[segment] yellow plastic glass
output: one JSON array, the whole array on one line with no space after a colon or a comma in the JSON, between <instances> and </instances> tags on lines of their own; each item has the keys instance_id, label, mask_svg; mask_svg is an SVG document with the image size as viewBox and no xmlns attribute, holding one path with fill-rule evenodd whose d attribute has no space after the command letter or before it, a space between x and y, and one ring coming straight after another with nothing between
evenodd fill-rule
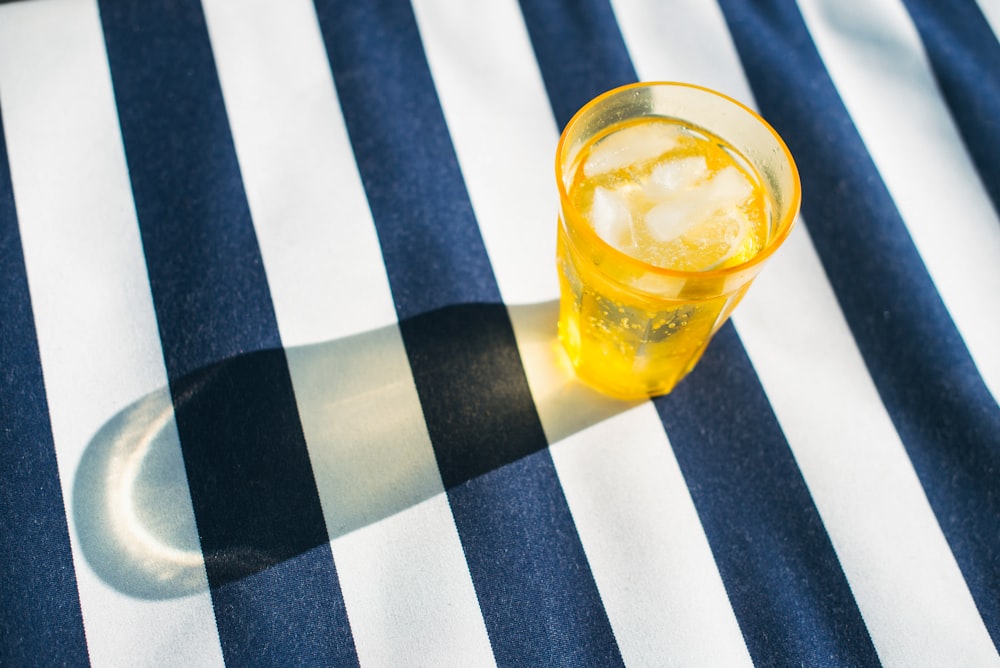
<instances>
[{"instance_id":1,"label":"yellow plastic glass","mask_svg":"<svg viewBox=\"0 0 1000 668\"><path fill-rule=\"evenodd\" d=\"M801 188L794 160L781 138L759 115L741 103L712 90L684 83L656 82L629 85L609 91L589 102L569 121L557 145L556 172L560 201L557 254L561 292L559 335L579 378L609 395L625 399L638 399L670 392L695 366L716 331L725 323L761 269L790 233L800 204ZM723 139L759 177L770 206L768 234L759 252L739 264L701 271L681 271L645 263L606 243L570 198L570 188L583 151L597 137L624 123L638 123L644 118L674 119Z\"/></svg>"}]
</instances>

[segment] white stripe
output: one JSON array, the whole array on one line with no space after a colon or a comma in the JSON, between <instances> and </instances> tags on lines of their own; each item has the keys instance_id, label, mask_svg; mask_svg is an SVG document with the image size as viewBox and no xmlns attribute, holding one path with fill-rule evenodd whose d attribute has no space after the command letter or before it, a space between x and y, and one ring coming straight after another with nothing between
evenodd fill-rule
<instances>
[{"instance_id":1,"label":"white stripe","mask_svg":"<svg viewBox=\"0 0 1000 668\"><path fill-rule=\"evenodd\" d=\"M555 337L557 282L554 268L556 203L553 161L557 132L523 21L515 2L463 4L418 0L414 6L437 88L493 268L512 319L521 355L564 491L622 655L628 665L750 665L750 660L692 502L652 403L634 405L611 401L576 383L565 368Z\"/></svg>"},{"instance_id":2,"label":"white stripe","mask_svg":"<svg viewBox=\"0 0 1000 668\"><path fill-rule=\"evenodd\" d=\"M307 0L235 2L205 0L204 7L247 194L287 355L299 410L358 654L363 665L492 665L492 651L438 469L395 318L395 312L375 230L339 106L312 3Z\"/></svg>"},{"instance_id":3,"label":"white stripe","mask_svg":"<svg viewBox=\"0 0 1000 668\"><path fill-rule=\"evenodd\" d=\"M245 185L274 301L282 305L277 314L284 346L289 347L341 338L395 323L395 311L371 216L342 120L312 4L299 1L288 4L263 0L236 4L211 0L203 3L238 152Z\"/></svg>"},{"instance_id":4,"label":"white stripe","mask_svg":"<svg viewBox=\"0 0 1000 668\"><path fill-rule=\"evenodd\" d=\"M652 403L646 402L632 411L606 420L553 446L552 451L575 519L627 665L706 666L748 666L752 664L685 482Z\"/></svg>"},{"instance_id":5,"label":"white stripe","mask_svg":"<svg viewBox=\"0 0 1000 668\"><path fill-rule=\"evenodd\" d=\"M988 304L995 303L1000 290L1000 224L934 80L917 33L902 3L876 3L809 0L799 3L808 27L844 102L898 208L936 286L993 396L1000 399L1000 320Z\"/></svg>"},{"instance_id":6,"label":"white stripe","mask_svg":"<svg viewBox=\"0 0 1000 668\"><path fill-rule=\"evenodd\" d=\"M178 440L129 183L96 3L88 0L48 0L0 7L0 90L14 191L20 224L46 388L90 658L94 665L222 665L222 658Z\"/></svg>"},{"instance_id":7,"label":"white stripe","mask_svg":"<svg viewBox=\"0 0 1000 668\"><path fill-rule=\"evenodd\" d=\"M974 603L903 448L872 384L862 380L863 363L844 322L837 317L837 302L816 261L815 252L804 229L796 231L750 291L734 319L813 496L882 661L886 666L997 665L997 656Z\"/></svg>"},{"instance_id":8,"label":"white stripe","mask_svg":"<svg viewBox=\"0 0 1000 668\"><path fill-rule=\"evenodd\" d=\"M804 226L799 227L763 272L733 318L792 449L832 541L881 659L887 666L996 665L996 653L907 456L865 368ZM619 22L641 77L691 80L720 89L748 102L752 97L719 9L694 1L665 7L660 3L616 3ZM691 27L669 18L699 13L698 40L688 39ZM707 60L715 64L710 72L700 66ZM884 104L884 93L874 99Z\"/></svg>"},{"instance_id":9,"label":"white stripe","mask_svg":"<svg viewBox=\"0 0 1000 668\"><path fill-rule=\"evenodd\" d=\"M449 126L476 215L492 262L517 258L517 271L498 271L496 277L506 304L528 304L558 297L558 281L555 269L555 224L558 200L554 188L554 156L558 133L523 21L515 3L463 3L461 8L436 0L419 0L413 3L427 54Z\"/></svg>"},{"instance_id":10,"label":"white stripe","mask_svg":"<svg viewBox=\"0 0 1000 668\"><path fill-rule=\"evenodd\" d=\"M996 0L978 0L978 5L996 37L1000 40L1000 1Z\"/></svg>"}]
</instances>

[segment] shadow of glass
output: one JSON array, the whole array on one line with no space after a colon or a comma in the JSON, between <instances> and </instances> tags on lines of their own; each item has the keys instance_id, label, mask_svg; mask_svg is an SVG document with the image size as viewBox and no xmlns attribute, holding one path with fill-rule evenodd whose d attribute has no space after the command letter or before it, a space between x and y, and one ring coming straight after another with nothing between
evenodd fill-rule
<instances>
[{"instance_id":1,"label":"shadow of glass","mask_svg":"<svg viewBox=\"0 0 1000 668\"><path fill-rule=\"evenodd\" d=\"M207 589L206 559L240 564L233 578L261 571L275 560L266 557L276 546L247 536L202 555L175 416L187 402L221 391L212 384L231 382L226 366L252 368L256 364L272 364L276 351L264 351L225 361L192 375L198 377L173 402L166 386L138 400L110 419L88 444L77 471L73 491L73 512L83 554L95 572L110 585L129 595L149 599L177 598ZM341 339L285 350L314 477L321 499L336 499L335 506L323 508L330 539L337 538L405 510L442 492L442 479L431 452L426 427L398 327L392 326ZM576 380L555 334L557 302L507 307L535 406L550 445L637 405L608 398ZM477 310L497 305L470 305L456 308L468 311L460 315L477 323ZM284 559L304 546L277 546ZM435 354L446 354L449 345L434 345ZM490 464L494 468L511 463L501 460Z\"/></svg>"}]
</instances>

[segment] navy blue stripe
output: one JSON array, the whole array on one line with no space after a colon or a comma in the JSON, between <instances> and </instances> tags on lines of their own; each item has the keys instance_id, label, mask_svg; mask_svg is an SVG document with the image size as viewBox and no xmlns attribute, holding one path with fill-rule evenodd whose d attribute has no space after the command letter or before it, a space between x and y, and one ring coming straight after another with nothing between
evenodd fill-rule
<instances>
[{"instance_id":1,"label":"navy blue stripe","mask_svg":"<svg viewBox=\"0 0 1000 668\"><path fill-rule=\"evenodd\" d=\"M866 628L817 511L755 373L732 326L725 325L693 374L669 395L655 401L698 512L752 658L761 665L878 665L878 660ZM590 31L580 31L570 18L577 12L600 17L607 16L607 2L561 3L550 0L522 0L522 7L554 109L565 109L556 121L562 126L576 110L556 101L562 97L578 103L606 82L636 79L617 26L596 20L587 22ZM593 82L576 72L575 54L587 51L589 44L601 44L608 59L591 62ZM566 23L573 29L553 35L553 27Z\"/></svg>"},{"instance_id":2,"label":"navy blue stripe","mask_svg":"<svg viewBox=\"0 0 1000 668\"><path fill-rule=\"evenodd\" d=\"M947 2L940 0L904 0L923 42L938 84L996 210L1000 215L1000 43L974 0L954 0Z\"/></svg>"},{"instance_id":3,"label":"navy blue stripe","mask_svg":"<svg viewBox=\"0 0 1000 668\"><path fill-rule=\"evenodd\" d=\"M720 1L761 111L784 137L798 162L803 184L803 213L818 253L870 373L903 442L994 642L1000 641L1000 484L1000 410L985 386L927 272L899 214L815 49L796 5L790 0Z\"/></svg>"},{"instance_id":4,"label":"navy blue stripe","mask_svg":"<svg viewBox=\"0 0 1000 668\"><path fill-rule=\"evenodd\" d=\"M411 11L391 2L377 2L371 7L352 9L327 0L317 0L316 5L355 153L375 221L397 312L401 320L450 305L466 303L500 303L500 295L475 219L421 46ZM392 31L392 45L383 45L387 31Z\"/></svg>"},{"instance_id":5,"label":"navy blue stripe","mask_svg":"<svg viewBox=\"0 0 1000 668\"><path fill-rule=\"evenodd\" d=\"M731 323L721 328L695 371L669 395L654 400L686 480L751 655L756 665L819 666L879 666L872 642L813 501L752 366Z\"/></svg>"},{"instance_id":6,"label":"navy blue stripe","mask_svg":"<svg viewBox=\"0 0 1000 668\"><path fill-rule=\"evenodd\" d=\"M638 77L610 4L605 0L587 0L572 3L564 0L520 0L521 9L557 124L562 129L576 112L592 98L612 88L636 82Z\"/></svg>"},{"instance_id":7,"label":"navy blue stripe","mask_svg":"<svg viewBox=\"0 0 1000 668\"><path fill-rule=\"evenodd\" d=\"M408 1L400 0L359 3L317 0L317 10L343 112L377 229L409 360L440 470L497 662L508 666L621 664L620 655L560 486L522 368L510 322L497 287L464 184Z\"/></svg>"},{"instance_id":8,"label":"navy blue stripe","mask_svg":"<svg viewBox=\"0 0 1000 668\"><path fill-rule=\"evenodd\" d=\"M289 665L311 660L344 665L357 663L321 508L233 144L202 11L198 0L101 0L100 8L135 202L191 494L225 659L234 665Z\"/></svg>"},{"instance_id":9,"label":"navy blue stripe","mask_svg":"<svg viewBox=\"0 0 1000 668\"><path fill-rule=\"evenodd\" d=\"M635 82L638 78L618 27L617 20L609 3L588 1L576 3L561 2L554 0L521 2L521 10L529 30L535 53L558 127L562 128L578 110L591 99L612 88ZM560 45L566 45L566 50L560 49Z\"/></svg>"},{"instance_id":10,"label":"navy blue stripe","mask_svg":"<svg viewBox=\"0 0 1000 668\"><path fill-rule=\"evenodd\" d=\"M89 661L52 434L15 207L3 129L0 118L0 314L0 500L0 665L88 665Z\"/></svg>"}]
</instances>

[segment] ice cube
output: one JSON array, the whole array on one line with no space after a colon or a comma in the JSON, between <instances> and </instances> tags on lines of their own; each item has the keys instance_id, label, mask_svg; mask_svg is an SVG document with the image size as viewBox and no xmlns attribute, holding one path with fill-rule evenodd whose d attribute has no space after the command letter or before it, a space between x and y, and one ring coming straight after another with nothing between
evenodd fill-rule
<instances>
[{"instance_id":1,"label":"ice cube","mask_svg":"<svg viewBox=\"0 0 1000 668\"><path fill-rule=\"evenodd\" d=\"M677 193L655 205L646 214L644 220L651 235L660 242L668 242L681 236L689 230L704 221L705 217L711 212L703 195L704 188L695 188Z\"/></svg>"},{"instance_id":2,"label":"ice cube","mask_svg":"<svg viewBox=\"0 0 1000 668\"><path fill-rule=\"evenodd\" d=\"M612 190L598 186L594 191L589 219L593 228L600 238L609 244L621 250L632 243L632 216L626 202Z\"/></svg>"},{"instance_id":3,"label":"ice cube","mask_svg":"<svg viewBox=\"0 0 1000 668\"><path fill-rule=\"evenodd\" d=\"M753 186L738 168L730 166L724 168L709 178L691 187L663 193L656 204L647 212L644 221L651 235L659 241L668 242L681 236L718 214L740 215L739 208L752 193Z\"/></svg>"},{"instance_id":4,"label":"ice cube","mask_svg":"<svg viewBox=\"0 0 1000 668\"><path fill-rule=\"evenodd\" d=\"M691 156L667 161L659 164L652 170L648 181L644 188L645 194L653 200L662 198L680 189L685 189L693 187L708 175L708 167L704 156Z\"/></svg>"},{"instance_id":5,"label":"ice cube","mask_svg":"<svg viewBox=\"0 0 1000 668\"><path fill-rule=\"evenodd\" d=\"M753 192L753 185L741 171L733 166L727 166L715 174L711 179L712 197L717 203L717 208L735 208L741 205Z\"/></svg>"},{"instance_id":6,"label":"ice cube","mask_svg":"<svg viewBox=\"0 0 1000 668\"><path fill-rule=\"evenodd\" d=\"M719 222L719 232L717 240L720 246L724 248L712 268L724 263L738 253L743 251L751 232L752 225L749 219L740 211L735 209L727 212Z\"/></svg>"},{"instance_id":7,"label":"ice cube","mask_svg":"<svg viewBox=\"0 0 1000 668\"><path fill-rule=\"evenodd\" d=\"M676 146L679 129L670 125L654 123L645 123L632 126L614 133L595 144L584 165L584 175L589 178L618 170L659 157Z\"/></svg>"}]
</instances>

